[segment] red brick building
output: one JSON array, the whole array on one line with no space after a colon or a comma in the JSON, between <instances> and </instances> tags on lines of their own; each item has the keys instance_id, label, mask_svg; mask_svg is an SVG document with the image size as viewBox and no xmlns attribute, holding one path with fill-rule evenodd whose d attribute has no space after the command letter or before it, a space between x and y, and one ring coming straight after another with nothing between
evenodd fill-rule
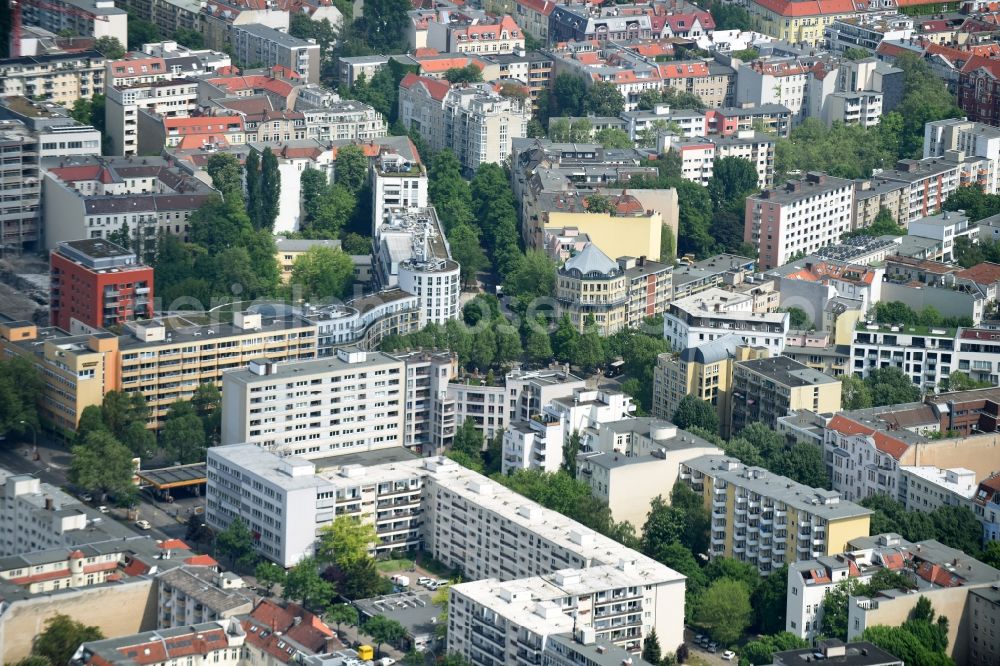
<instances>
[{"instance_id":1,"label":"red brick building","mask_svg":"<svg viewBox=\"0 0 1000 666\"><path fill-rule=\"evenodd\" d=\"M89 327L105 328L136 319L147 319L153 317L153 268L139 264L135 254L106 240L88 239L63 242L50 254L51 295L50 302L50 325L72 332L74 320Z\"/></svg>"}]
</instances>

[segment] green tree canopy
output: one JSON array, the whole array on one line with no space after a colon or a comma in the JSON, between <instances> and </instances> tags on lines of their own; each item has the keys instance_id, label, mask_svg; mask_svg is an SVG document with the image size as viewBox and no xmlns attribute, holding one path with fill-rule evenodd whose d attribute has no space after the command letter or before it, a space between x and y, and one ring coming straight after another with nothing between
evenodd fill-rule
<instances>
[{"instance_id":1,"label":"green tree canopy","mask_svg":"<svg viewBox=\"0 0 1000 666\"><path fill-rule=\"evenodd\" d=\"M750 624L753 612L750 602L750 592L746 583L728 578L722 578L712 583L699 598L694 619L695 623L706 630L715 640L724 645L728 645L738 640Z\"/></svg>"},{"instance_id":2,"label":"green tree canopy","mask_svg":"<svg viewBox=\"0 0 1000 666\"><path fill-rule=\"evenodd\" d=\"M369 558L369 550L379 542L374 525L360 522L355 516L341 515L329 524L320 528L319 541L317 548L317 559L321 562L333 563L343 568L358 560Z\"/></svg>"},{"instance_id":3,"label":"green tree canopy","mask_svg":"<svg viewBox=\"0 0 1000 666\"><path fill-rule=\"evenodd\" d=\"M132 460L132 452L117 440L109 431L95 430L87 435L82 443L71 448L72 457L69 470L69 478L73 483L90 492L99 493L103 497L128 493L132 490L133 467Z\"/></svg>"},{"instance_id":4,"label":"green tree canopy","mask_svg":"<svg viewBox=\"0 0 1000 666\"><path fill-rule=\"evenodd\" d=\"M64 614L56 614L46 621L45 628L34 640L32 648L32 655L45 658L53 665L60 665L67 664L81 644L105 638L98 627L85 625Z\"/></svg>"},{"instance_id":5,"label":"green tree canopy","mask_svg":"<svg viewBox=\"0 0 1000 666\"><path fill-rule=\"evenodd\" d=\"M99 52L107 58L111 60L117 60L123 58L126 53L125 47L116 37L108 36L103 36L96 39L93 45L93 49Z\"/></svg>"},{"instance_id":6,"label":"green tree canopy","mask_svg":"<svg viewBox=\"0 0 1000 666\"><path fill-rule=\"evenodd\" d=\"M373 638L377 642L376 654L381 655L381 646L386 643L395 644L406 636L406 629L397 621L385 617L380 615L371 618L365 623L363 628L364 632Z\"/></svg>"},{"instance_id":7,"label":"green tree canopy","mask_svg":"<svg viewBox=\"0 0 1000 666\"><path fill-rule=\"evenodd\" d=\"M171 455L174 459L182 464L188 464L205 461L207 443L204 424L195 411L194 407L190 401L178 400L170 406L160 436L160 443L163 449Z\"/></svg>"},{"instance_id":8,"label":"green tree canopy","mask_svg":"<svg viewBox=\"0 0 1000 666\"><path fill-rule=\"evenodd\" d=\"M719 428L718 414L715 406L692 395L687 395L679 402L671 420L680 428L685 429L692 427L699 427L711 432L718 432Z\"/></svg>"},{"instance_id":9,"label":"green tree canopy","mask_svg":"<svg viewBox=\"0 0 1000 666\"><path fill-rule=\"evenodd\" d=\"M316 559L312 557L305 557L288 571L283 588L284 598L300 601L304 607L312 609L321 609L326 607L330 602L335 592L334 585L320 576Z\"/></svg>"},{"instance_id":10,"label":"green tree canopy","mask_svg":"<svg viewBox=\"0 0 1000 666\"><path fill-rule=\"evenodd\" d=\"M292 267L292 284L302 288L303 299L312 300L322 300L332 298L342 298L348 296L353 282L354 265L351 257L340 249L324 246L313 246L296 258Z\"/></svg>"}]
</instances>

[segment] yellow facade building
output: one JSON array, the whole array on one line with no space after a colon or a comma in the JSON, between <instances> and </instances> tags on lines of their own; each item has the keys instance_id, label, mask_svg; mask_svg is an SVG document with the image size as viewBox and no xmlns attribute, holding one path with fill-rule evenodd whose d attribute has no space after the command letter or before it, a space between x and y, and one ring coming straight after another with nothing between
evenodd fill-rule
<instances>
[{"instance_id":1,"label":"yellow facade building","mask_svg":"<svg viewBox=\"0 0 1000 666\"><path fill-rule=\"evenodd\" d=\"M656 260L661 256L661 242L663 218L659 211L646 211L640 214L616 215L604 213L577 212L553 210L546 214L547 219L544 227L546 234L558 235L560 229L574 229L583 234L605 254L609 257L645 257Z\"/></svg>"},{"instance_id":2,"label":"yellow facade building","mask_svg":"<svg viewBox=\"0 0 1000 666\"><path fill-rule=\"evenodd\" d=\"M707 455L680 463L680 479L703 497L706 508L711 513L710 557L729 557L753 564L764 576L786 564L845 552L849 540L869 535L871 510L841 499L838 492L809 487L758 467L747 467L734 457Z\"/></svg>"}]
</instances>

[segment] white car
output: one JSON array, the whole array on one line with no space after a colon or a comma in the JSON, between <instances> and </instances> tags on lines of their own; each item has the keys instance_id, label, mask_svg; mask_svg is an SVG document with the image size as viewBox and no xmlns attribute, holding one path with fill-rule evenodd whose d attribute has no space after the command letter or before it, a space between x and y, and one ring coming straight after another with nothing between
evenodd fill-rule
<instances>
[{"instance_id":1,"label":"white car","mask_svg":"<svg viewBox=\"0 0 1000 666\"><path fill-rule=\"evenodd\" d=\"M138 520L134 523L136 527L142 530L151 530L151 524L146 520Z\"/></svg>"},{"instance_id":2,"label":"white car","mask_svg":"<svg viewBox=\"0 0 1000 666\"><path fill-rule=\"evenodd\" d=\"M428 577L420 577L416 580L419 585L426 586L434 581L432 579Z\"/></svg>"},{"instance_id":3,"label":"white car","mask_svg":"<svg viewBox=\"0 0 1000 666\"><path fill-rule=\"evenodd\" d=\"M104 514L108 514L109 513L109 509L106 505L102 505L97 507L97 509L100 513Z\"/></svg>"},{"instance_id":4,"label":"white car","mask_svg":"<svg viewBox=\"0 0 1000 666\"><path fill-rule=\"evenodd\" d=\"M732 661L736 658L736 653L731 650L726 650L722 655L722 659L726 661Z\"/></svg>"}]
</instances>

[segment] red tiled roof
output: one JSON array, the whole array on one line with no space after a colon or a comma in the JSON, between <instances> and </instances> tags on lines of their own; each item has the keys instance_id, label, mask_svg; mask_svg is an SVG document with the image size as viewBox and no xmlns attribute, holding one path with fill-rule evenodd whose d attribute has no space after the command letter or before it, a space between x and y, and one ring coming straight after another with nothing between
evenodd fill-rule
<instances>
[{"instance_id":1,"label":"red tiled roof","mask_svg":"<svg viewBox=\"0 0 1000 666\"><path fill-rule=\"evenodd\" d=\"M844 14L851 14L857 11L862 11L867 8L867 3L857 0L752 0L755 4L784 17L797 17L817 15Z\"/></svg>"},{"instance_id":2,"label":"red tiled roof","mask_svg":"<svg viewBox=\"0 0 1000 666\"><path fill-rule=\"evenodd\" d=\"M183 563L194 566L199 566L216 567L220 564L213 558L211 556L202 554L203 555L196 555L186 558Z\"/></svg>"},{"instance_id":3,"label":"red tiled roof","mask_svg":"<svg viewBox=\"0 0 1000 666\"><path fill-rule=\"evenodd\" d=\"M228 642L224 630L220 628L201 632L196 636L188 634L166 638L160 638L144 643L119 647L117 651L140 666L168 661L190 656L201 655L228 647Z\"/></svg>"},{"instance_id":4,"label":"red tiled roof","mask_svg":"<svg viewBox=\"0 0 1000 666\"><path fill-rule=\"evenodd\" d=\"M989 262L983 262L981 263L956 273L956 277L970 280L979 284L992 284L1000 281L1000 264Z\"/></svg>"},{"instance_id":5,"label":"red tiled roof","mask_svg":"<svg viewBox=\"0 0 1000 666\"><path fill-rule=\"evenodd\" d=\"M891 570L899 570L903 568L905 564L905 559L901 553L895 552L890 553L882 553L882 563L885 568Z\"/></svg>"},{"instance_id":6,"label":"red tiled roof","mask_svg":"<svg viewBox=\"0 0 1000 666\"><path fill-rule=\"evenodd\" d=\"M118 569L119 565L118 560L114 561L94 564L84 566L83 571L86 574Z\"/></svg>"},{"instance_id":7,"label":"red tiled roof","mask_svg":"<svg viewBox=\"0 0 1000 666\"><path fill-rule=\"evenodd\" d=\"M846 435L865 435L873 439L878 450L892 456L898 460L908 449L909 445L880 431L872 429L842 415L838 414L828 424L827 428Z\"/></svg>"},{"instance_id":8,"label":"red tiled roof","mask_svg":"<svg viewBox=\"0 0 1000 666\"><path fill-rule=\"evenodd\" d=\"M10 579L11 583L18 585L26 585L64 578L70 575L69 568L46 572Z\"/></svg>"},{"instance_id":9,"label":"red tiled roof","mask_svg":"<svg viewBox=\"0 0 1000 666\"><path fill-rule=\"evenodd\" d=\"M145 574L149 572L151 568L149 565L138 559L134 558L129 562L127 563L123 570L126 575L131 576L136 576Z\"/></svg>"},{"instance_id":10,"label":"red tiled roof","mask_svg":"<svg viewBox=\"0 0 1000 666\"><path fill-rule=\"evenodd\" d=\"M923 562L917 569L916 574L925 580L941 587L956 587L961 585L964 581L964 579L949 571L940 565L929 562Z\"/></svg>"},{"instance_id":11,"label":"red tiled roof","mask_svg":"<svg viewBox=\"0 0 1000 666\"><path fill-rule=\"evenodd\" d=\"M967 74L981 69L985 69L989 73L995 78L1000 78L1000 60L991 59L979 56L973 55L965 62L961 69L961 74Z\"/></svg>"},{"instance_id":12,"label":"red tiled roof","mask_svg":"<svg viewBox=\"0 0 1000 666\"><path fill-rule=\"evenodd\" d=\"M190 547L183 541L179 539L169 539L158 542L158 548L166 550L173 550L177 549L186 550L190 550Z\"/></svg>"},{"instance_id":13,"label":"red tiled roof","mask_svg":"<svg viewBox=\"0 0 1000 666\"><path fill-rule=\"evenodd\" d=\"M287 98L293 89L293 85L286 81L263 75L250 75L248 76L230 76L208 79L208 83L224 88L231 92L246 90L266 90Z\"/></svg>"},{"instance_id":14,"label":"red tiled roof","mask_svg":"<svg viewBox=\"0 0 1000 666\"><path fill-rule=\"evenodd\" d=\"M548 0L515 0L516 4L541 14L548 17L556 7L556 3Z\"/></svg>"},{"instance_id":15,"label":"red tiled roof","mask_svg":"<svg viewBox=\"0 0 1000 666\"><path fill-rule=\"evenodd\" d=\"M658 68L661 77L666 79L671 78L681 78L709 76L708 64L701 62L695 63L661 64Z\"/></svg>"},{"instance_id":16,"label":"red tiled roof","mask_svg":"<svg viewBox=\"0 0 1000 666\"><path fill-rule=\"evenodd\" d=\"M401 81L400 86L404 88L409 89L416 85L422 85L430 96L439 101L443 101L451 87L448 82L429 77L422 77L412 73L408 73Z\"/></svg>"}]
</instances>

